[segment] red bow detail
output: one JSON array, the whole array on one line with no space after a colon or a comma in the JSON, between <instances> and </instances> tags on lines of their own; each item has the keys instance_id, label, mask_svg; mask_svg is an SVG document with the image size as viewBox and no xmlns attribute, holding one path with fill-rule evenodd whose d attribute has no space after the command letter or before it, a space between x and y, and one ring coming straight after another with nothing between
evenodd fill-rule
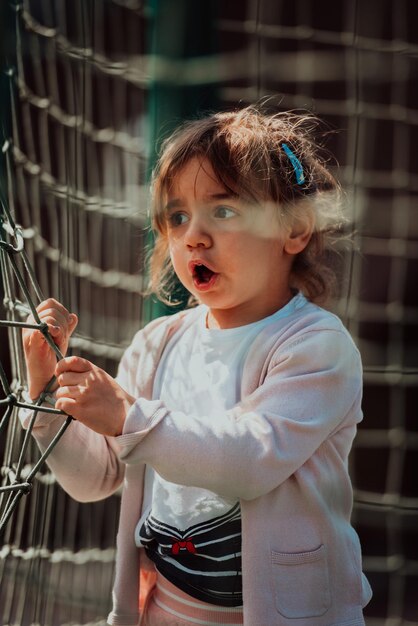
<instances>
[{"instance_id":1,"label":"red bow detail","mask_svg":"<svg viewBox=\"0 0 418 626\"><path fill-rule=\"evenodd\" d=\"M180 551L186 551L193 554L196 553L196 548L193 542L189 539L188 540L182 541L175 541L172 546L171 550L173 555L178 555Z\"/></svg>"}]
</instances>

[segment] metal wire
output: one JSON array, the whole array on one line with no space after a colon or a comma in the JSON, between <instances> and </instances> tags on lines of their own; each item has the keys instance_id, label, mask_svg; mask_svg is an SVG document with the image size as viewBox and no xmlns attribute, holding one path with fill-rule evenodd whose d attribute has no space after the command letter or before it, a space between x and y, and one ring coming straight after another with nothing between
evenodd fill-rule
<instances>
[{"instance_id":1,"label":"metal wire","mask_svg":"<svg viewBox=\"0 0 418 626\"><path fill-rule=\"evenodd\" d=\"M6 427L13 412L21 408L28 409L33 411L21 448L15 471L6 475L10 482L0 486L0 494L10 494L1 509L0 526L2 532L23 495L30 493L34 479L51 452L62 436L72 420L72 416L67 416L65 421L55 436L25 479L21 478L24 462L32 431L38 415L39 411L60 415L67 415L56 409L42 406L46 395L55 381L55 376L51 379L45 389L36 402L32 404L22 401L22 389L12 391L3 367L0 362L0 381L6 398L0 402L1 405L6 405L6 410L0 425L0 432ZM9 275L7 264L10 266L24 295L28 306L36 323L21 322L14 319L0 320L0 326L21 330L25 328L40 330L59 361L63 356L50 335L47 324L41 321L38 314L27 283L31 285L39 301L43 300L43 295L25 251L23 238L21 230L15 223L14 219L6 203L1 201L0 223L4 234L0 239L0 249L2 273L4 277ZM9 282L5 280L5 304L12 302L14 296L11 292ZM22 266L26 272L26 277L16 261L17 254L22 258Z\"/></svg>"}]
</instances>

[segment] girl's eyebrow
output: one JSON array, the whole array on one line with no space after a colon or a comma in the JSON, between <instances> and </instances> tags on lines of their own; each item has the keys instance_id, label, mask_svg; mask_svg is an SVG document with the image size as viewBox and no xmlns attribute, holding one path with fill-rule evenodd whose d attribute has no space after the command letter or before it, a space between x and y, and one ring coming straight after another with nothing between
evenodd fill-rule
<instances>
[{"instance_id":1,"label":"girl's eyebrow","mask_svg":"<svg viewBox=\"0 0 418 626\"><path fill-rule=\"evenodd\" d=\"M238 194L231 192L221 192L223 193L209 194L208 197L211 200L221 200L236 199L238 198Z\"/></svg>"},{"instance_id":2,"label":"girl's eyebrow","mask_svg":"<svg viewBox=\"0 0 418 626\"><path fill-rule=\"evenodd\" d=\"M171 209L180 207L184 206L183 202L179 199L172 199L174 200L170 200L164 207L164 212L169 212Z\"/></svg>"},{"instance_id":3,"label":"girl's eyebrow","mask_svg":"<svg viewBox=\"0 0 418 626\"><path fill-rule=\"evenodd\" d=\"M238 194L231 192L224 192L220 193L208 194L204 197L206 201L210 202L222 200L232 200L238 198ZM167 212L174 208L178 208L184 206L184 201L180 198L174 198L167 203L163 210Z\"/></svg>"}]
</instances>

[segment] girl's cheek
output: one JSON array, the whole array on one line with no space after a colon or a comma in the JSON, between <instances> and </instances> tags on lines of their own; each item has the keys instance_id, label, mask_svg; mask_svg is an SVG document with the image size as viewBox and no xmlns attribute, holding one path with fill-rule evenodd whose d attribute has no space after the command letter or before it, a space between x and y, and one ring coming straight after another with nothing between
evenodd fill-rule
<instances>
[{"instance_id":1,"label":"girl's cheek","mask_svg":"<svg viewBox=\"0 0 418 626\"><path fill-rule=\"evenodd\" d=\"M180 237L179 229L175 230L170 230L167 236L167 239L169 248L173 247L171 246L179 245Z\"/></svg>"},{"instance_id":2,"label":"girl's cheek","mask_svg":"<svg viewBox=\"0 0 418 626\"><path fill-rule=\"evenodd\" d=\"M182 239L180 235L174 234L168 238L168 248L170 256L172 257L184 252L184 245Z\"/></svg>"},{"instance_id":3,"label":"girl's cheek","mask_svg":"<svg viewBox=\"0 0 418 626\"><path fill-rule=\"evenodd\" d=\"M171 245L173 246L169 246L169 254L171 262L172 265L177 275L180 269L181 271L181 263L179 262L178 249L175 245Z\"/></svg>"},{"instance_id":4,"label":"girl's cheek","mask_svg":"<svg viewBox=\"0 0 418 626\"><path fill-rule=\"evenodd\" d=\"M173 263L173 257L175 257L177 249L177 247L174 240L169 240L168 249L169 255Z\"/></svg>"}]
</instances>

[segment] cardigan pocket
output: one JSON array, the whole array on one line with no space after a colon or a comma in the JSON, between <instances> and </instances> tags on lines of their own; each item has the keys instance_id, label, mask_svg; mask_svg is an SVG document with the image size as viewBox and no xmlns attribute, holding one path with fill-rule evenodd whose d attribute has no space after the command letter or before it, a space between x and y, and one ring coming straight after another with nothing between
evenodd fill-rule
<instances>
[{"instance_id":1,"label":"cardigan pocket","mask_svg":"<svg viewBox=\"0 0 418 626\"><path fill-rule=\"evenodd\" d=\"M330 608L330 600L329 577L326 556L326 547L322 545L315 550L295 553L285 553L272 550L271 555L272 569L276 609L283 616L289 618L310 618L322 615Z\"/></svg>"}]
</instances>

